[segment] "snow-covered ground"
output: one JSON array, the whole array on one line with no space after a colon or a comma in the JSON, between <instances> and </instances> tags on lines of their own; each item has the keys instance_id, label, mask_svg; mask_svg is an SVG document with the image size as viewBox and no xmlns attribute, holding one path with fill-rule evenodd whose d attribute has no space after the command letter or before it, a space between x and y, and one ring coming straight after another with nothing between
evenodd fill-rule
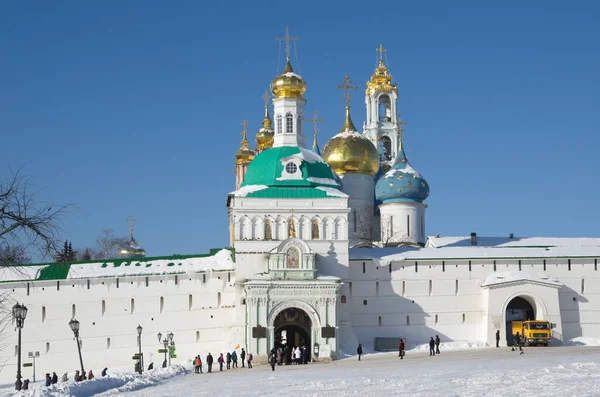
<instances>
[{"instance_id":1,"label":"snow-covered ground","mask_svg":"<svg viewBox=\"0 0 600 397\"><path fill-rule=\"evenodd\" d=\"M31 390L18 393L7 387L0 389L0 396L79 397L98 396L153 397L240 396L285 395L304 396L397 395L426 396L514 396L523 394L541 396L600 396L600 347L594 346L598 340L573 341L571 346L525 348L523 356L509 348L484 347L476 343L455 342L441 346L442 354L432 357L420 346L408 352L404 360L400 360L396 353L366 354L360 362L354 357L330 363L276 367L275 373L266 365L257 365L252 369L242 368L209 374L193 374L190 362L167 369L156 369L139 376L128 370L110 371L110 377L77 383L58 384L47 388L38 382Z\"/></svg>"}]
</instances>

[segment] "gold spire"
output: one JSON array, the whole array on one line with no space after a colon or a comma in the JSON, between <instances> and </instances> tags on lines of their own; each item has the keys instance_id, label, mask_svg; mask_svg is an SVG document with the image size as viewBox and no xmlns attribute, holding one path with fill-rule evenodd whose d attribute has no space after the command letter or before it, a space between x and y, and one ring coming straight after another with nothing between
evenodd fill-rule
<instances>
[{"instance_id":1,"label":"gold spire","mask_svg":"<svg viewBox=\"0 0 600 397\"><path fill-rule=\"evenodd\" d=\"M367 88L366 92L369 96L379 91L386 93L393 91L397 92L397 85L392 83L391 84L392 75L388 74L388 70L383 58L386 50L381 44L380 47L376 49L379 53L378 58L379 58L378 65L375 70L375 72L367 83Z\"/></svg>"},{"instance_id":2,"label":"gold spire","mask_svg":"<svg viewBox=\"0 0 600 397\"><path fill-rule=\"evenodd\" d=\"M343 126L340 132L343 132L347 130L352 131L357 131L353 124L350 115L351 90L355 90L359 87L350 84L353 84L349 76L345 76L342 85L338 85L337 89L342 89L346 92L344 94L344 98L346 105L346 112L345 121Z\"/></svg>"},{"instance_id":3,"label":"gold spire","mask_svg":"<svg viewBox=\"0 0 600 397\"><path fill-rule=\"evenodd\" d=\"M317 124L323 122L323 118L318 118L318 114L317 110L314 110L313 114L313 118L308 118L307 121L313 123L313 132L314 136L313 143L313 147L318 147L317 135L318 133L318 128Z\"/></svg>"},{"instance_id":4,"label":"gold spire","mask_svg":"<svg viewBox=\"0 0 600 397\"><path fill-rule=\"evenodd\" d=\"M242 126L242 140L240 149L236 153L236 164L248 163L252 161L254 157L254 151L249 148L249 143L247 139L247 121L243 120L241 124Z\"/></svg>"},{"instance_id":5,"label":"gold spire","mask_svg":"<svg viewBox=\"0 0 600 397\"><path fill-rule=\"evenodd\" d=\"M298 37L289 37L289 28L286 28L286 34L284 38L275 38L279 41L285 41L286 45L286 64L283 73L276 77L271 83L271 91L275 98L291 98L302 99L303 95L306 91L306 84L302 77L293 71L290 59L290 42L298 40Z\"/></svg>"},{"instance_id":6,"label":"gold spire","mask_svg":"<svg viewBox=\"0 0 600 397\"><path fill-rule=\"evenodd\" d=\"M267 129L271 129L272 127L272 120L270 119L269 110L269 106L268 101L270 97L267 91L265 89L265 92L263 96L263 98L265 102L265 111L264 118L262 124L263 128Z\"/></svg>"},{"instance_id":7,"label":"gold spire","mask_svg":"<svg viewBox=\"0 0 600 397\"><path fill-rule=\"evenodd\" d=\"M257 152L270 148L273 144L274 136L274 132L272 128L272 121L269 115L269 102L270 96L266 90L263 97L265 104L264 118L262 122L262 127L257 133L255 137L256 142L257 146Z\"/></svg>"},{"instance_id":8,"label":"gold spire","mask_svg":"<svg viewBox=\"0 0 600 397\"><path fill-rule=\"evenodd\" d=\"M340 132L349 131L357 131L351 119L350 112L350 106L346 105L345 121L343 126Z\"/></svg>"}]
</instances>

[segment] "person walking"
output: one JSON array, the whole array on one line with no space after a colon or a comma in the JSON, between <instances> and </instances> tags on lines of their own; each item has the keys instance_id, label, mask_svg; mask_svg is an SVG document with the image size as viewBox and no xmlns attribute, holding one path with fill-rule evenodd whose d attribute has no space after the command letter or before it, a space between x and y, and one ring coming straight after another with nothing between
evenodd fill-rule
<instances>
[{"instance_id":1,"label":"person walking","mask_svg":"<svg viewBox=\"0 0 600 397\"><path fill-rule=\"evenodd\" d=\"M56 384L58 381L58 377L56 373L54 371L52 374L51 382L52 384Z\"/></svg>"},{"instance_id":2,"label":"person walking","mask_svg":"<svg viewBox=\"0 0 600 397\"><path fill-rule=\"evenodd\" d=\"M402 360L405 354L405 342L401 339L400 338L399 345L399 356Z\"/></svg>"},{"instance_id":3,"label":"person walking","mask_svg":"<svg viewBox=\"0 0 600 397\"><path fill-rule=\"evenodd\" d=\"M237 360L237 354L235 350L234 350L231 355L232 363L232 368L236 368L238 367Z\"/></svg>"},{"instance_id":4,"label":"person walking","mask_svg":"<svg viewBox=\"0 0 600 397\"><path fill-rule=\"evenodd\" d=\"M496 345L497 349L499 347L500 337L500 330L497 330L496 333L495 338L496 336Z\"/></svg>"},{"instance_id":5,"label":"person walking","mask_svg":"<svg viewBox=\"0 0 600 397\"><path fill-rule=\"evenodd\" d=\"M50 386L52 381L51 377L49 373L46 373L45 378L45 386L48 387Z\"/></svg>"},{"instance_id":6,"label":"person walking","mask_svg":"<svg viewBox=\"0 0 600 397\"><path fill-rule=\"evenodd\" d=\"M272 349L269 356L269 362L273 372L274 370L275 372L276 358L276 354L275 349Z\"/></svg>"},{"instance_id":7,"label":"person walking","mask_svg":"<svg viewBox=\"0 0 600 397\"><path fill-rule=\"evenodd\" d=\"M439 346L440 344L440 339L438 335L436 335L435 342L436 350L436 354L440 354Z\"/></svg>"},{"instance_id":8,"label":"person walking","mask_svg":"<svg viewBox=\"0 0 600 397\"><path fill-rule=\"evenodd\" d=\"M247 360L249 370L251 367L252 369L252 363L251 365L253 357L252 353L248 353Z\"/></svg>"},{"instance_id":9,"label":"person walking","mask_svg":"<svg viewBox=\"0 0 600 397\"><path fill-rule=\"evenodd\" d=\"M106 367L102 370L101 375L103 377L107 375L107 372L108 368ZM151 364L152 366L152 363Z\"/></svg>"},{"instance_id":10,"label":"person walking","mask_svg":"<svg viewBox=\"0 0 600 397\"><path fill-rule=\"evenodd\" d=\"M68 380L68 374L66 371L61 378L61 382L67 382Z\"/></svg>"},{"instance_id":11,"label":"person walking","mask_svg":"<svg viewBox=\"0 0 600 397\"><path fill-rule=\"evenodd\" d=\"M429 343L430 356L435 356L435 342L433 337L431 337Z\"/></svg>"},{"instance_id":12,"label":"person walking","mask_svg":"<svg viewBox=\"0 0 600 397\"><path fill-rule=\"evenodd\" d=\"M88 373L88 380L90 380L94 378L94 375L91 369L90 369Z\"/></svg>"},{"instance_id":13,"label":"person walking","mask_svg":"<svg viewBox=\"0 0 600 397\"><path fill-rule=\"evenodd\" d=\"M231 353L227 352L226 357L226 367L227 369L231 369Z\"/></svg>"},{"instance_id":14,"label":"person walking","mask_svg":"<svg viewBox=\"0 0 600 397\"><path fill-rule=\"evenodd\" d=\"M219 358L218 356L219 369L222 373L223 370L224 358L222 353L221 352Z\"/></svg>"},{"instance_id":15,"label":"person walking","mask_svg":"<svg viewBox=\"0 0 600 397\"><path fill-rule=\"evenodd\" d=\"M199 373L200 367L200 357L201 356L197 355L194 361L195 373Z\"/></svg>"},{"instance_id":16,"label":"person walking","mask_svg":"<svg viewBox=\"0 0 600 397\"><path fill-rule=\"evenodd\" d=\"M362 343L361 345L360 342L357 348L358 361L361 361L361 357L363 353Z\"/></svg>"},{"instance_id":17,"label":"person walking","mask_svg":"<svg viewBox=\"0 0 600 397\"><path fill-rule=\"evenodd\" d=\"M243 347L241 350L240 356L242 365L242 368L246 367L245 366L246 353Z\"/></svg>"},{"instance_id":18,"label":"person walking","mask_svg":"<svg viewBox=\"0 0 600 397\"><path fill-rule=\"evenodd\" d=\"M29 385L30 381L29 379L26 379L23 381L22 390L27 390L29 389Z\"/></svg>"},{"instance_id":19,"label":"person walking","mask_svg":"<svg viewBox=\"0 0 600 397\"><path fill-rule=\"evenodd\" d=\"M213 357L210 352L209 352L206 359L208 367L208 373L211 373L212 371Z\"/></svg>"}]
</instances>

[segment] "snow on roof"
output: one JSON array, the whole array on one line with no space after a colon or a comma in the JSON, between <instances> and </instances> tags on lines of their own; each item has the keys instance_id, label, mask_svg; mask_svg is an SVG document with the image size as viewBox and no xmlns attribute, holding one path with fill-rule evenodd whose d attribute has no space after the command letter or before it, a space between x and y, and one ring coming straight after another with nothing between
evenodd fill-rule
<instances>
[{"instance_id":1,"label":"snow on roof","mask_svg":"<svg viewBox=\"0 0 600 397\"><path fill-rule=\"evenodd\" d=\"M265 185L249 185L247 186L241 187L241 188L235 191L230 193L236 197L244 197L251 193L269 188Z\"/></svg>"},{"instance_id":2,"label":"snow on roof","mask_svg":"<svg viewBox=\"0 0 600 397\"><path fill-rule=\"evenodd\" d=\"M47 266L17 266L12 266L0 267L0 280L5 281L23 281L30 280L38 278L39 272Z\"/></svg>"},{"instance_id":3,"label":"snow on roof","mask_svg":"<svg viewBox=\"0 0 600 397\"><path fill-rule=\"evenodd\" d=\"M306 179L311 182L327 185L332 185L337 186L341 185L336 180L329 178L309 177Z\"/></svg>"},{"instance_id":4,"label":"snow on roof","mask_svg":"<svg viewBox=\"0 0 600 397\"><path fill-rule=\"evenodd\" d=\"M294 155L308 162L309 163L323 163L327 164L323 158L317 154L310 150L300 147L297 148L300 149L300 153Z\"/></svg>"},{"instance_id":5,"label":"snow on roof","mask_svg":"<svg viewBox=\"0 0 600 397\"><path fill-rule=\"evenodd\" d=\"M518 272L501 272L495 273L487 277L485 281L482 285L482 287L487 287L502 284L523 281L527 281L559 287L563 285L555 279L551 278L547 274L542 272L538 273L532 273L520 271Z\"/></svg>"},{"instance_id":6,"label":"snow on roof","mask_svg":"<svg viewBox=\"0 0 600 397\"><path fill-rule=\"evenodd\" d=\"M405 163L404 168L401 169L397 168L393 168L388 171L385 175L385 177L392 177L395 173L399 172L401 173L415 175L416 177L421 178L421 176L409 163Z\"/></svg>"},{"instance_id":7,"label":"snow on roof","mask_svg":"<svg viewBox=\"0 0 600 397\"><path fill-rule=\"evenodd\" d=\"M600 247L600 238L570 238L542 237L483 237L477 236L477 246L480 247ZM442 237L428 236L427 246L435 248L448 247L472 247L470 236L447 236Z\"/></svg>"},{"instance_id":8,"label":"snow on roof","mask_svg":"<svg viewBox=\"0 0 600 397\"><path fill-rule=\"evenodd\" d=\"M67 275L67 279L77 279L84 278L134 276L162 274L193 274L199 272L215 270L226 270L234 268L230 250L222 249L213 256L179 259L175 258L167 259L150 260L146 261L142 260L135 260L115 266L115 262L103 262L79 264L72 264Z\"/></svg>"},{"instance_id":9,"label":"snow on roof","mask_svg":"<svg viewBox=\"0 0 600 397\"><path fill-rule=\"evenodd\" d=\"M283 74L284 76L289 77L297 77L298 79L302 79L302 77L296 73L292 72L287 72Z\"/></svg>"},{"instance_id":10,"label":"snow on roof","mask_svg":"<svg viewBox=\"0 0 600 397\"><path fill-rule=\"evenodd\" d=\"M355 130L351 130L347 128L345 130L340 132L331 138L331 139L336 138L359 138L361 139L370 141L369 139L361 134Z\"/></svg>"},{"instance_id":11,"label":"snow on roof","mask_svg":"<svg viewBox=\"0 0 600 397\"><path fill-rule=\"evenodd\" d=\"M348 195L337 189L328 187L318 186L320 187L316 187L316 189L324 191L327 195L327 196L338 197L349 197Z\"/></svg>"},{"instance_id":12,"label":"snow on roof","mask_svg":"<svg viewBox=\"0 0 600 397\"><path fill-rule=\"evenodd\" d=\"M434 248L429 247L421 248L408 247L388 248L350 248L350 256L351 260L370 259L380 266L386 266L393 262L413 260L471 259L516 258L541 258L574 257L600 257L600 246L584 247L508 247L456 246L448 246L450 247Z\"/></svg>"}]
</instances>

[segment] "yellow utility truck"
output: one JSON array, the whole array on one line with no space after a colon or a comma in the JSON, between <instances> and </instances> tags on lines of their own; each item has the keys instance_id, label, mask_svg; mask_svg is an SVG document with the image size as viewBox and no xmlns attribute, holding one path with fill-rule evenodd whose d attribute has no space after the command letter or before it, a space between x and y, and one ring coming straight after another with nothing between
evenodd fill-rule
<instances>
[{"instance_id":1,"label":"yellow utility truck","mask_svg":"<svg viewBox=\"0 0 600 397\"><path fill-rule=\"evenodd\" d=\"M522 346L528 346L539 345L548 346L551 342L551 325L548 321L536 320L528 320L524 321L512 321L512 334L516 345L518 342L516 338L517 333L520 335Z\"/></svg>"}]
</instances>

